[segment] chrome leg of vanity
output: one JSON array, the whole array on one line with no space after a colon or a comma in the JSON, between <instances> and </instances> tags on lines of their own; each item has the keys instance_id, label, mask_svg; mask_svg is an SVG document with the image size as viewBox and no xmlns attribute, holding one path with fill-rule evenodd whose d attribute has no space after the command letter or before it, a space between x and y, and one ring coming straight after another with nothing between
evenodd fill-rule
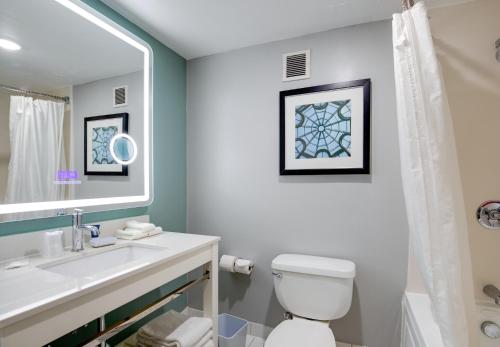
<instances>
[{"instance_id":1,"label":"chrome leg of vanity","mask_svg":"<svg viewBox=\"0 0 500 347\"><path fill-rule=\"evenodd\" d=\"M105 317L104 315L99 318L99 332L101 333L105 331L106 327ZM100 347L106 347L107 345L105 341L103 341L100 345Z\"/></svg>"}]
</instances>

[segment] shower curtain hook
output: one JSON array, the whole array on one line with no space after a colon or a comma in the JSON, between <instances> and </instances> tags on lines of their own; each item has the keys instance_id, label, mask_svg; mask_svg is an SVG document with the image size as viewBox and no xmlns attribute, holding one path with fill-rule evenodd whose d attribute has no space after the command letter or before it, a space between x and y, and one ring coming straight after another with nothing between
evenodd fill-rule
<instances>
[{"instance_id":1,"label":"shower curtain hook","mask_svg":"<svg viewBox=\"0 0 500 347\"><path fill-rule=\"evenodd\" d=\"M403 10L408 10L412 8L414 6L415 2L414 0L402 0L402 6Z\"/></svg>"}]
</instances>

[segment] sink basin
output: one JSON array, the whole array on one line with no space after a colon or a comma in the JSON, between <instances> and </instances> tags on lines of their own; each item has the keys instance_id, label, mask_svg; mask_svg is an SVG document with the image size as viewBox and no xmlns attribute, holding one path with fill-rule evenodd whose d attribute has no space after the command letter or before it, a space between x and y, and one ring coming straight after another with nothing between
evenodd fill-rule
<instances>
[{"instance_id":1,"label":"sink basin","mask_svg":"<svg viewBox=\"0 0 500 347\"><path fill-rule=\"evenodd\" d=\"M127 245L125 246L97 253L89 254L84 254L65 260L43 265L39 267L47 271L74 278L82 278L95 277L96 274L103 272L109 272L109 270L118 268L136 261L146 260L164 250L164 248L139 245Z\"/></svg>"}]
</instances>

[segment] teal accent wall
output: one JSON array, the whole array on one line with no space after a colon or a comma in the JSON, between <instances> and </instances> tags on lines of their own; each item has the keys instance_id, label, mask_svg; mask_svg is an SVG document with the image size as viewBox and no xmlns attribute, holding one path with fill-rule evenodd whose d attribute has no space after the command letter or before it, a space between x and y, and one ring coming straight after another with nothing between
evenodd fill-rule
<instances>
[{"instance_id":1,"label":"teal accent wall","mask_svg":"<svg viewBox=\"0 0 500 347\"><path fill-rule=\"evenodd\" d=\"M82 1L142 39L150 45L153 51L153 114L154 190L154 200L151 206L85 214L84 221L89 222L149 214L153 223L163 226L167 231L186 232L186 60L144 31L98 0L82 0ZM29 232L71 225L71 216L58 217L12 222L0 223L0 236ZM135 310L167 293L184 282L186 278L182 277L106 315L107 324L111 324L125 317ZM96 322L90 322L88 326L83 327L73 334L68 335L51 344L53 346L76 346L94 333L97 328ZM186 306L186 297L181 297L163 310L174 308L180 310ZM114 343L139 326L136 325L110 342Z\"/></svg>"}]
</instances>

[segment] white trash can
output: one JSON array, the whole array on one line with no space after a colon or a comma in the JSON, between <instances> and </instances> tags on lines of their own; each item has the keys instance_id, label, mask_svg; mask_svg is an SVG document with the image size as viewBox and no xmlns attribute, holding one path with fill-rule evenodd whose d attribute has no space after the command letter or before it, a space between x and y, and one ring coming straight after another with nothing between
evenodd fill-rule
<instances>
[{"instance_id":1,"label":"white trash can","mask_svg":"<svg viewBox=\"0 0 500 347\"><path fill-rule=\"evenodd\" d=\"M219 330L219 347L245 347L246 343L246 339L248 322L245 320L235 316L225 313L221 313L218 318Z\"/></svg>"}]
</instances>

